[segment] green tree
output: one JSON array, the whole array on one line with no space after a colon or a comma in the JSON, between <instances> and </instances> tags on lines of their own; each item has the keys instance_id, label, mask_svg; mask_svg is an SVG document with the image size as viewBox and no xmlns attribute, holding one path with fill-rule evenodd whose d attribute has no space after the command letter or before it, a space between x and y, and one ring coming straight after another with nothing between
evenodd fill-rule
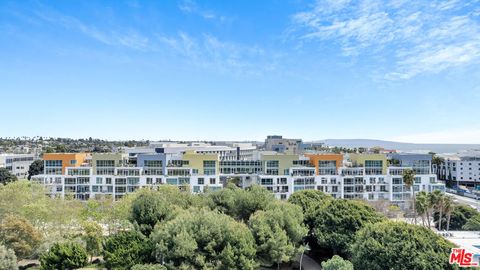
<instances>
[{"instance_id":1,"label":"green tree","mask_svg":"<svg viewBox=\"0 0 480 270\"><path fill-rule=\"evenodd\" d=\"M35 160L30 164L28 172L28 180L30 180L32 176L38 175L43 173L44 171L44 164L43 160Z\"/></svg>"},{"instance_id":2,"label":"green tree","mask_svg":"<svg viewBox=\"0 0 480 270\"><path fill-rule=\"evenodd\" d=\"M375 212L373 208L361 202L342 199L337 199L329 201L329 202L316 210L315 214L316 218L314 222L314 235L320 247L329 249L335 254L348 254L348 250L351 243L353 243L356 232L367 224L379 222L385 220L385 217Z\"/></svg>"},{"instance_id":3,"label":"green tree","mask_svg":"<svg viewBox=\"0 0 480 270\"><path fill-rule=\"evenodd\" d=\"M133 265L148 263L153 261L152 255L153 247L150 241L141 233L132 229L131 231L124 231L108 236L103 243L103 255L105 262L105 266L109 269L130 269Z\"/></svg>"},{"instance_id":4,"label":"green tree","mask_svg":"<svg viewBox=\"0 0 480 270\"><path fill-rule=\"evenodd\" d=\"M87 252L80 244L72 242L65 243L56 243L52 246L48 252L42 255L40 259L41 269L44 270L67 270L80 268L86 265L88 261L87 258Z\"/></svg>"},{"instance_id":5,"label":"green tree","mask_svg":"<svg viewBox=\"0 0 480 270\"><path fill-rule=\"evenodd\" d=\"M428 193L429 197L429 205L434 211L438 212L438 217L436 223L437 225L438 223L438 230L441 230L442 226L442 222L438 222L442 220L443 216L443 207L444 193L439 190L435 190L432 192Z\"/></svg>"},{"instance_id":6,"label":"green tree","mask_svg":"<svg viewBox=\"0 0 480 270\"><path fill-rule=\"evenodd\" d=\"M461 230L468 221L473 218L480 216L480 214L473 208L467 205L456 205L453 210L451 214L450 222L449 226L450 225L449 229L452 230ZM442 219L442 227L447 225L447 221L446 219ZM434 215L437 216L436 225L438 228L438 213Z\"/></svg>"},{"instance_id":7,"label":"green tree","mask_svg":"<svg viewBox=\"0 0 480 270\"><path fill-rule=\"evenodd\" d=\"M451 196L446 195L445 197L444 195L443 205L443 209L444 209L447 221L446 222L446 230L449 231L450 229L450 227L451 215L454 210L455 206L453 199L453 197Z\"/></svg>"},{"instance_id":8,"label":"green tree","mask_svg":"<svg viewBox=\"0 0 480 270\"><path fill-rule=\"evenodd\" d=\"M7 184L11 182L17 181L18 180L16 176L11 173L10 171L5 168L0 168L0 184L6 185Z\"/></svg>"},{"instance_id":9,"label":"green tree","mask_svg":"<svg viewBox=\"0 0 480 270\"><path fill-rule=\"evenodd\" d=\"M18 270L17 261L17 259L13 250L9 249L2 245L0 245L0 269L5 270Z\"/></svg>"},{"instance_id":10,"label":"green tree","mask_svg":"<svg viewBox=\"0 0 480 270\"><path fill-rule=\"evenodd\" d=\"M166 270L168 269L164 266L159 264L137 264L132 267L131 270Z\"/></svg>"},{"instance_id":11,"label":"green tree","mask_svg":"<svg viewBox=\"0 0 480 270\"><path fill-rule=\"evenodd\" d=\"M393 222L389 221L385 222L372 224L366 226L358 232L354 243L352 246L352 261L356 270L377 270L390 269L394 270L399 269L428 269L430 270L453 269L453 266L449 264L449 256L451 248L455 246L429 229L421 226L412 225L401 222Z\"/></svg>"},{"instance_id":12,"label":"green tree","mask_svg":"<svg viewBox=\"0 0 480 270\"><path fill-rule=\"evenodd\" d=\"M337 255L334 255L332 258L326 261L321 263L322 269L325 270L354 270L353 265L350 261L346 260L345 260L341 257Z\"/></svg>"},{"instance_id":13,"label":"green tree","mask_svg":"<svg viewBox=\"0 0 480 270\"><path fill-rule=\"evenodd\" d=\"M159 221L168 220L172 219L174 215L174 205L164 196L160 192L147 189L143 189L145 190L140 191L138 196L133 200L130 221L138 225L141 232L148 236L149 236L154 227Z\"/></svg>"},{"instance_id":14,"label":"green tree","mask_svg":"<svg viewBox=\"0 0 480 270\"><path fill-rule=\"evenodd\" d=\"M301 251L300 242L307 233L307 229L302 223L303 219L303 215L299 206L284 202L279 202L274 206L267 210L259 210L252 215L248 223L257 244L257 256L263 264L270 265L274 263L278 266L282 263L291 262Z\"/></svg>"},{"instance_id":15,"label":"green tree","mask_svg":"<svg viewBox=\"0 0 480 270\"><path fill-rule=\"evenodd\" d=\"M102 247L102 243L103 231L102 227L97 223L93 221L88 221L90 222L84 222L82 225L84 233L83 238L85 242L86 246L86 250L89 255L90 255L91 261L93 260L93 256L99 255L101 251Z\"/></svg>"},{"instance_id":16,"label":"green tree","mask_svg":"<svg viewBox=\"0 0 480 270\"><path fill-rule=\"evenodd\" d=\"M165 262L168 269L255 269L257 265L255 261L255 243L252 235L247 226L222 213L205 209L192 209L188 211L183 211L172 220L157 225L151 237L156 246L156 254L158 262Z\"/></svg>"},{"instance_id":17,"label":"green tree","mask_svg":"<svg viewBox=\"0 0 480 270\"><path fill-rule=\"evenodd\" d=\"M269 191L262 187L257 185L250 186L249 188L245 189L238 188L233 185L230 185L226 188L209 194L210 198L214 205L213 207L224 213L233 217L239 220L247 221L252 214L258 210L264 210L268 208L275 199L273 194Z\"/></svg>"},{"instance_id":18,"label":"green tree","mask_svg":"<svg viewBox=\"0 0 480 270\"><path fill-rule=\"evenodd\" d=\"M321 206L333 199L330 195L318 190L304 190L295 192L289 197L288 202L297 205L301 207L304 214L304 221L307 226L312 229L315 216L314 214L316 209Z\"/></svg>"},{"instance_id":19,"label":"green tree","mask_svg":"<svg viewBox=\"0 0 480 270\"><path fill-rule=\"evenodd\" d=\"M462 228L463 230L476 231L480 231L480 215L476 215L472 217L465 223Z\"/></svg>"},{"instance_id":20,"label":"green tree","mask_svg":"<svg viewBox=\"0 0 480 270\"><path fill-rule=\"evenodd\" d=\"M403 180L404 184L410 191L411 197L413 200L413 210L414 220L414 224L416 224L416 220L415 199L415 192L413 187L415 180L415 172L411 169L405 169L403 172Z\"/></svg>"},{"instance_id":21,"label":"green tree","mask_svg":"<svg viewBox=\"0 0 480 270\"><path fill-rule=\"evenodd\" d=\"M25 219L21 217L17 216L10 215L5 217L0 224L0 242L8 248L14 250L16 256L20 259L28 258L32 256L35 250L39 245L42 238L40 233Z\"/></svg>"},{"instance_id":22,"label":"green tree","mask_svg":"<svg viewBox=\"0 0 480 270\"><path fill-rule=\"evenodd\" d=\"M429 204L428 194L424 191L421 191L416 194L416 196L415 209L417 214L421 217L422 221L422 225L430 227L430 221L429 219L430 217L428 212Z\"/></svg>"}]
</instances>

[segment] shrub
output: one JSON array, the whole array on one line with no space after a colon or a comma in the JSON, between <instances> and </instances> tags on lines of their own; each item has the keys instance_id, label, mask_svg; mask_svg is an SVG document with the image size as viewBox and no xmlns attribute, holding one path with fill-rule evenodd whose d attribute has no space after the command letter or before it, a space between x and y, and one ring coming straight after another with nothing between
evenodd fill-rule
<instances>
[{"instance_id":1,"label":"shrub","mask_svg":"<svg viewBox=\"0 0 480 270\"><path fill-rule=\"evenodd\" d=\"M345 260L341 257L337 255L334 255L333 257L325 262L322 262L321 265L323 270L354 270L353 265L350 261L346 260Z\"/></svg>"},{"instance_id":2,"label":"shrub","mask_svg":"<svg viewBox=\"0 0 480 270\"><path fill-rule=\"evenodd\" d=\"M168 269L164 266L159 264L137 264L132 267L131 270L166 270Z\"/></svg>"},{"instance_id":3,"label":"shrub","mask_svg":"<svg viewBox=\"0 0 480 270\"><path fill-rule=\"evenodd\" d=\"M41 256L40 262L42 270L54 270L75 269L80 268L84 266L88 263L87 254L86 250L80 244L72 242L68 242L66 243L55 243L48 252Z\"/></svg>"},{"instance_id":4,"label":"shrub","mask_svg":"<svg viewBox=\"0 0 480 270\"><path fill-rule=\"evenodd\" d=\"M5 270L18 270L17 261L17 259L13 250L9 249L2 245L0 245L0 269Z\"/></svg>"}]
</instances>

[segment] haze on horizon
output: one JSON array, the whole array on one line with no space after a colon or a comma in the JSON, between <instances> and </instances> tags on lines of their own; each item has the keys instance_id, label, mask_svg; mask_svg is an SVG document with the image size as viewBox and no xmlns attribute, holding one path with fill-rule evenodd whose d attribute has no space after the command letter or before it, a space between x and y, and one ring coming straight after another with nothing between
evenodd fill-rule
<instances>
[{"instance_id":1,"label":"haze on horizon","mask_svg":"<svg viewBox=\"0 0 480 270\"><path fill-rule=\"evenodd\" d=\"M4 125L0 132L0 137L37 136L83 138L173 140L263 140L267 135L276 134L305 140L363 138L415 143L480 143L480 15L480 3L468 1L347 1L310 1L306 0L219 2L187 0L171 1L7 1L0 2L0 93L3 101L0 111Z\"/></svg>"}]
</instances>

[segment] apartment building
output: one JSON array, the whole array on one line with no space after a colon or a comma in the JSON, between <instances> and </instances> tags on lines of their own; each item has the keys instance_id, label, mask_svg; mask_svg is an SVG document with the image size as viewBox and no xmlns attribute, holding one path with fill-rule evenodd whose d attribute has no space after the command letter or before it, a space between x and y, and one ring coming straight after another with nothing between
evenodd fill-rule
<instances>
[{"instance_id":1,"label":"apartment building","mask_svg":"<svg viewBox=\"0 0 480 270\"><path fill-rule=\"evenodd\" d=\"M442 155L444 162L438 168L437 165L433 165L434 172L438 174L441 179L448 180L452 181L453 186L461 186L469 188L477 188L480 184L480 151L469 151L471 152L458 153L460 154Z\"/></svg>"},{"instance_id":2,"label":"apartment building","mask_svg":"<svg viewBox=\"0 0 480 270\"><path fill-rule=\"evenodd\" d=\"M0 154L0 168L5 168L18 178L23 179L27 178L29 168L31 164L35 159L35 154Z\"/></svg>"},{"instance_id":3,"label":"apartment building","mask_svg":"<svg viewBox=\"0 0 480 270\"><path fill-rule=\"evenodd\" d=\"M338 198L372 200L388 200L401 205L410 198L411 192L403 183L403 171L409 167L416 172L414 187L415 192L424 190L430 192L436 189L444 190L444 185L438 182L435 175L431 173L429 166L431 161L427 155L396 154L352 154L345 156L338 154L310 154L302 155L265 152L260 154L260 158L253 160L221 160L219 153L207 153L189 150L181 153L173 153L137 154L135 158L136 162L132 162L128 154L94 154L82 157L88 162L68 162L72 154L63 154L67 160L60 155L47 157L44 164L51 163L52 157L62 161L56 170L46 170L44 175L34 176L35 180L48 186L51 193L61 195L72 194L77 198L84 200L89 198L107 195L118 198L141 187L168 184L196 193L219 189L224 186L226 179L233 177L238 178L242 187L247 187L256 183L273 192L278 199L287 199L293 192L306 189L320 190ZM63 168L65 162L70 165Z\"/></svg>"},{"instance_id":4,"label":"apartment building","mask_svg":"<svg viewBox=\"0 0 480 270\"><path fill-rule=\"evenodd\" d=\"M302 151L302 140L300 139L291 139L283 138L282 136L278 135L269 135L271 136L267 136L267 138L265 141L265 150L268 151L274 151L280 153L300 154Z\"/></svg>"},{"instance_id":5,"label":"apartment building","mask_svg":"<svg viewBox=\"0 0 480 270\"><path fill-rule=\"evenodd\" d=\"M220 160L249 160L253 158L253 153L257 150L256 146L250 143L240 143L218 142L215 146L209 143L197 142L184 143L170 142L153 142L147 147L140 147L142 148L135 147L122 149L130 158L135 159L136 155L140 154L155 153L178 154L189 151L194 151L200 154L218 154Z\"/></svg>"}]
</instances>

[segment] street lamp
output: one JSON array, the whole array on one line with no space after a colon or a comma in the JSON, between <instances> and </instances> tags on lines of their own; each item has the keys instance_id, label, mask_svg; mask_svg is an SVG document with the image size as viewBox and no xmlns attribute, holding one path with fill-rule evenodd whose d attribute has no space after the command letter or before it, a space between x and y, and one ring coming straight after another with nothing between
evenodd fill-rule
<instances>
[{"instance_id":1,"label":"street lamp","mask_svg":"<svg viewBox=\"0 0 480 270\"><path fill-rule=\"evenodd\" d=\"M303 258L305 251L309 251L311 250L308 243L303 247L303 248L300 260L300 270L302 270L302 264Z\"/></svg>"}]
</instances>

